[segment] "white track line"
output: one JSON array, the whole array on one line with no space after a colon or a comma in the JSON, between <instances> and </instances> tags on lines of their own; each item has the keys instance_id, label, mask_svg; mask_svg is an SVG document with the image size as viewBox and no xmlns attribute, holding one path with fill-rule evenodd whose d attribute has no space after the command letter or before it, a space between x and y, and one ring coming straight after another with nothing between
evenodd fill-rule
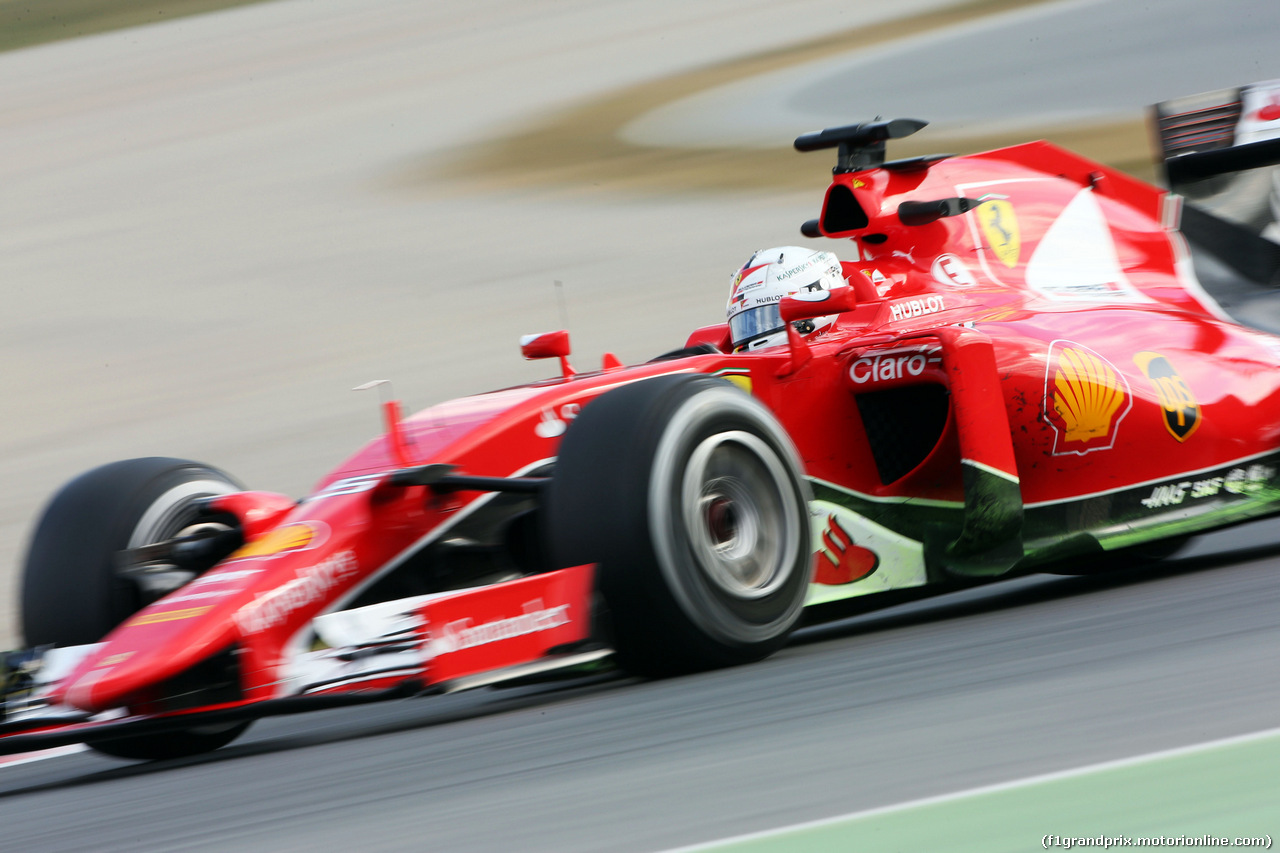
<instances>
[{"instance_id":1,"label":"white track line","mask_svg":"<svg viewBox=\"0 0 1280 853\"><path fill-rule=\"evenodd\" d=\"M735 844L899 812L921 807L944 803L1117 769L1140 765L1165 759L1189 755L1280 736L1280 726L1259 731L1082 766L958 791L825 818L662 851L662 853L693 853L731 844Z\"/></svg>"},{"instance_id":2,"label":"white track line","mask_svg":"<svg viewBox=\"0 0 1280 853\"><path fill-rule=\"evenodd\" d=\"M88 748L83 744L72 744L31 753L24 753L6 756L0 756L0 769L7 768L84 751Z\"/></svg>"}]
</instances>

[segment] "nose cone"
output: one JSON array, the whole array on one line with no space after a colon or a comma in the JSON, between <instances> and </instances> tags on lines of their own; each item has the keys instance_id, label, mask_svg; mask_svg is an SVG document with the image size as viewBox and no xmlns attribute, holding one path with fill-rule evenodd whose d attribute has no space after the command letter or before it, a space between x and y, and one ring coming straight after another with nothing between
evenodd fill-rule
<instances>
[{"instance_id":1,"label":"nose cone","mask_svg":"<svg viewBox=\"0 0 1280 853\"><path fill-rule=\"evenodd\" d=\"M105 643L67 679L61 701L89 712L97 712L128 704L129 698L142 691L159 685L234 642L237 635L232 615L240 603L227 600L212 605L186 601L168 605L164 600L140 611L112 632Z\"/></svg>"},{"instance_id":2,"label":"nose cone","mask_svg":"<svg viewBox=\"0 0 1280 853\"><path fill-rule=\"evenodd\" d=\"M240 637L234 614L254 598L261 585L271 581L260 560L249 558L222 565L136 613L111 632L100 647L87 657L63 682L50 698L93 713L124 705L139 692L158 685L228 647Z\"/></svg>"}]
</instances>

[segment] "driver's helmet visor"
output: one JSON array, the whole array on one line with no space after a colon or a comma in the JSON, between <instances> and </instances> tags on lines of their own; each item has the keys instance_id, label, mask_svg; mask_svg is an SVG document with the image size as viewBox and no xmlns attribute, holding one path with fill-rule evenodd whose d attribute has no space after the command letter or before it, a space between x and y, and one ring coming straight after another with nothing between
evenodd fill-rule
<instances>
[{"instance_id":1,"label":"driver's helmet visor","mask_svg":"<svg viewBox=\"0 0 1280 853\"><path fill-rule=\"evenodd\" d=\"M742 312L729 319L732 343L736 347L753 339L782 329L785 325L782 320L779 305L777 302L763 305Z\"/></svg>"}]
</instances>

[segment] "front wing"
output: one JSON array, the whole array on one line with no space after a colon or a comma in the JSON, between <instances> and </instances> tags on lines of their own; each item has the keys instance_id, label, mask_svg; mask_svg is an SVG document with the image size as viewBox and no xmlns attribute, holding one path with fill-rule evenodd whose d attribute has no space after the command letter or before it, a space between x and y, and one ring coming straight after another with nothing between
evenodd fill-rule
<instances>
[{"instance_id":1,"label":"front wing","mask_svg":"<svg viewBox=\"0 0 1280 853\"><path fill-rule=\"evenodd\" d=\"M97 646L29 650L5 655L0 710L0 754L11 754L75 743L94 742L433 693L451 692L588 664L610 656L613 650L593 640L592 601L594 566L589 564L479 587L397 600L323 615L312 622L313 641L282 668L282 691L274 698L213 703L161 713L147 713L124 707L95 715L49 701L60 680Z\"/></svg>"}]
</instances>

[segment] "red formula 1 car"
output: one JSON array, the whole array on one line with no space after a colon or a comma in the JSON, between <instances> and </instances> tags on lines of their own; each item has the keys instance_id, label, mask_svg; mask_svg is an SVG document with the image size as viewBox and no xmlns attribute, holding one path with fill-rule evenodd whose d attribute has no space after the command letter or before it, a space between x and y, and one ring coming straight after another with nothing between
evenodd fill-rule
<instances>
[{"instance_id":1,"label":"red formula 1 car","mask_svg":"<svg viewBox=\"0 0 1280 853\"><path fill-rule=\"evenodd\" d=\"M797 139L798 149L838 148L838 163L819 216L801 230L845 241L858 258L834 270L839 287L808 286L806 267L771 266L772 282L793 278L787 292L763 298L752 277L768 258L740 273L730 303L763 309L693 333L685 348L647 363L574 373L564 332L526 339L525 356L561 359L557 378L442 404L405 419L387 402L386 433L343 462L304 500L246 490L215 468L167 458L134 459L97 468L66 485L45 510L26 560L21 609L29 651L9 654L0 750L15 752L76 741L130 759L178 756L217 748L266 715L481 685L615 658L634 673L662 675L757 660L779 648L800 619L845 615L853 603L886 602L1020 572L1094 570L1165 550L1192 534L1280 511L1280 338L1233 321L1206 287L1256 309L1280 263L1260 237L1197 211L1197 228L1180 231L1180 198L1042 142L973 155L885 161L886 141L918 130L924 123L901 119L831 129ZM1180 175L1232 168L1232 153L1179 154ZM1276 157L1275 142L1260 142L1249 164ZM1198 278L1187 240L1207 259Z\"/></svg>"}]
</instances>

